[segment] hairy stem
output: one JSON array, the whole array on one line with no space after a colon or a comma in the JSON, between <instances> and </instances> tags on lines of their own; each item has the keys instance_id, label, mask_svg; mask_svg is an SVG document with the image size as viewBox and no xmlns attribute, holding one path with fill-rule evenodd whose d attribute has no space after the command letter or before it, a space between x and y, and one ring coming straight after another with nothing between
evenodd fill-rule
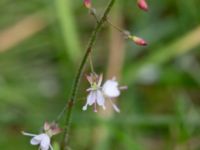
<instances>
[{"instance_id":1,"label":"hairy stem","mask_svg":"<svg viewBox=\"0 0 200 150\"><path fill-rule=\"evenodd\" d=\"M66 112L66 119L65 123L64 134L61 144L61 150L65 150L67 149L69 133L70 126L70 122L73 108L76 98L77 91L79 86L80 80L82 76L83 71L88 58L94 44L96 40L97 34L100 30L103 24L106 20L108 15L116 0L110 0L110 1L103 14L103 15L100 20L97 24L93 31L91 36L85 53L83 57L77 73L75 78L70 97L68 101L68 108Z\"/></svg>"}]
</instances>

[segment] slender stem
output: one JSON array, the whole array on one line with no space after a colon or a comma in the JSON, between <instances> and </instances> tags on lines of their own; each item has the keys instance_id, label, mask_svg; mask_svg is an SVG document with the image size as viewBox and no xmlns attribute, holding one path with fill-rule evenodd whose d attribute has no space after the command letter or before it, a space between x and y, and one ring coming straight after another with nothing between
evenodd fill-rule
<instances>
[{"instance_id":1,"label":"slender stem","mask_svg":"<svg viewBox=\"0 0 200 150\"><path fill-rule=\"evenodd\" d=\"M106 19L107 23L109 24L115 29L125 35L127 35L126 31L125 31L112 23L107 17ZM96 11L91 10L91 14L95 19L97 23L99 22L98 15L97 17Z\"/></svg>"},{"instance_id":2,"label":"slender stem","mask_svg":"<svg viewBox=\"0 0 200 150\"><path fill-rule=\"evenodd\" d=\"M120 32L124 34L124 30L115 25L108 19L107 18L107 22L113 27Z\"/></svg>"},{"instance_id":3,"label":"slender stem","mask_svg":"<svg viewBox=\"0 0 200 150\"><path fill-rule=\"evenodd\" d=\"M92 73L96 72L94 71L94 67L92 59L92 55L90 51L89 59L90 67Z\"/></svg>"},{"instance_id":4,"label":"slender stem","mask_svg":"<svg viewBox=\"0 0 200 150\"><path fill-rule=\"evenodd\" d=\"M70 97L68 101L68 108L66 114L66 119L65 123L64 134L61 145L61 150L66 150L67 148L68 140L70 125L71 117L73 108L76 98L77 91L79 86L80 80L82 76L83 71L89 55L96 40L97 34L102 27L103 24L106 20L108 15L116 0L110 0L107 7L106 8L103 14L103 15L100 20L97 24L95 28L94 29L92 34L88 45L85 53L81 62L80 66L76 75L72 89L72 91Z\"/></svg>"}]
</instances>

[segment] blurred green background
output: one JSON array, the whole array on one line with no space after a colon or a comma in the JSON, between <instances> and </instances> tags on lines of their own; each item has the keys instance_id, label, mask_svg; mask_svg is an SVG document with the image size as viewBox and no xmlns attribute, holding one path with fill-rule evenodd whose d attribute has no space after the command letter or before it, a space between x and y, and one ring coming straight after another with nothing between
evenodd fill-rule
<instances>
[{"instance_id":1,"label":"blurred green background","mask_svg":"<svg viewBox=\"0 0 200 150\"><path fill-rule=\"evenodd\" d=\"M109 17L113 23L147 40L149 44L147 47L138 47L131 41L126 40L106 23L97 40L93 54L95 69L98 73L103 72L107 78L116 74L122 85L128 85L129 89L123 92L117 103L121 110L120 114L113 113L109 110L105 113L96 114L90 109L86 112L82 112L82 107L85 103L86 89L88 84L84 76L82 81L73 115L70 143L71 150L173 150L200 150L200 116L199 112L200 102L200 6L200 0L157 0L148 0L150 9L148 13L138 10L135 0L118 0ZM76 71L92 30L95 25L95 20L89 15L87 10L83 7L82 0L27 0L0 0L0 7L0 123L0 148L6 150L14 150L37 149L29 144L29 138L21 135L22 130L34 133L38 133L45 121L51 121L55 119L66 103ZM108 0L92 0L98 14L102 13ZM54 138L54 144L61 139L61 135ZM85 75L90 71L86 68Z\"/></svg>"}]
</instances>

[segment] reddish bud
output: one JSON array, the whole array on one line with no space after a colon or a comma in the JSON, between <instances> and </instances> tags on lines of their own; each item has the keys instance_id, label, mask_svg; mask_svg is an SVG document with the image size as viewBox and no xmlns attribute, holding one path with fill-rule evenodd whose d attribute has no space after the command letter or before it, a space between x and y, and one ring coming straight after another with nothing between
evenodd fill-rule
<instances>
[{"instance_id":1,"label":"reddish bud","mask_svg":"<svg viewBox=\"0 0 200 150\"><path fill-rule=\"evenodd\" d=\"M84 0L84 6L89 9L92 7L91 0Z\"/></svg>"},{"instance_id":2,"label":"reddish bud","mask_svg":"<svg viewBox=\"0 0 200 150\"><path fill-rule=\"evenodd\" d=\"M148 5L146 1L147 0L138 0L137 3L139 8L145 11L148 11Z\"/></svg>"},{"instance_id":3,"label":"reddish bud","mask_svg":"<svg viewBox=\"0 0 200 150\"><path fill-rule=\"evenodd\" d=\"M144 39L134 36L131 37L131 38L134 42L136 44L140 46L146 46L147 44L147 43Z\"/></svg>"}]
</instances>

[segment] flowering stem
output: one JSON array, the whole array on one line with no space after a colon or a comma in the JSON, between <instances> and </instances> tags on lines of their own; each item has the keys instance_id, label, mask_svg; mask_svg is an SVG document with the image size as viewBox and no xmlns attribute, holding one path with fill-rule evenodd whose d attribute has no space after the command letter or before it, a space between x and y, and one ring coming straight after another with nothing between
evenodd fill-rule
<instances>
[{"instance_id":1,"label":"flowering stem","mask_svg":"<svg viewBox=\"0 0 200 150\"><path fill-rule=\"evenodd\" d=\"M97 24L95 28L94 29L92 34L88 45L85 53L82 60L75 78L70 97L68 101L68 108L66 114L66 119L65 123L64 134L61 144L61 150L66 150L67 148L70 125L70 122L73 108L76 98L77 91L79 86L80 80L81 79L84 68L90 53L92 50L92 48L96 40L97 34L100 30L101 29L103 24L106 20L108 15L116 0L110 0L110 1L103 14L103 15L100 20Z\"/></svg>"},{"instance_id":2,"label":"flowering stem","mask_svg":"<svg viewBox=\"0 0 200 150\"><path fill-rule=\"evenodd\" d=\"M92 55L90 51L89 59L90 67L92 73L96 72L94 71L94 67L92 59Z\"/></svg>"}]
</instances>

